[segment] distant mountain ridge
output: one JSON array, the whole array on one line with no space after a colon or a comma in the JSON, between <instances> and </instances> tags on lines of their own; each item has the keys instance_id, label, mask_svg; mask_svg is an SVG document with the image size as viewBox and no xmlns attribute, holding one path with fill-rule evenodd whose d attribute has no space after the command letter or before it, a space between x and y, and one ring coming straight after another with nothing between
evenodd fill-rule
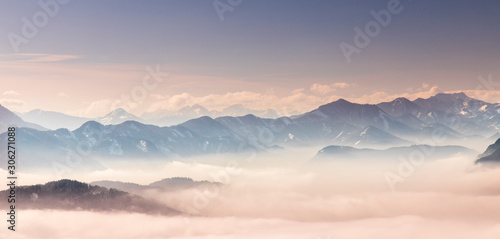
<instances>
[{"instance_id":1,"label":"distant mountain ridge","mask_svg":"<svg viewBox=\"0 0 500 239\"><path fill-rule=\"evenodd\" d=\"M500 127L500 104L495 104L482 101L471 98L463 93L454 93L448 94L444 93L440 93L427 99L419 98L413 101L408 100L403 98L399 98L391 102L384 102L377 105L392 116L399 117L409 113L427 124L443 124L462 134L468 135L479 134L486 137L491 134L499 131Z\"/></svg>"},{"instance_id":2,"label":"distant mountain ridge","mask_svg":"<svg viewBox=\"0 0 500 239\"><path fill-rule=\"evenodd\" d=\"M151 124L163 127L177 125L185 122L189 120L205 116L213 118L224 116L243 116L248 114L252 114L267 118L277 118L281 116L274 110L269 109L260 111L247 109L242 104L229 106L221 111L210 111L200 105L186 106L176 111L168 111L146 112L141 117L131 114L122 108L118 108L101 117L91 118L72 116L57 112L37 109L24 113L15 113L26 122L31 122L43 126L36 129L42 129L44 128L54 130L64 128L70 130L74 130L78 128L86 122L91 121L95 121L105 125L115 125L123 123L127 121L136 121L145 124Z\"/></svg>"},{"instance_id":3,"label":"distant mountain ridge","mask_svg":"<svg viewBox=\"0 0 500 239\"><path fill-rule=\"evenodd\" d=\"M413 101L403 98L397 98L390 102L383 102L375 105L367 104L355 104L342 99L321 106L317 109L297 116L289 117L302 123L313 122L346 123L362 129L368 126L373 126L399 137L418 133L410 131L424 127L433 127L437 124L444 125L455 131L451 135L455 136L480 135L486 138L500 130L500 104L489 103L471 98L463 93L440 93L427 99L419 98ZM33 122L49 129L67 128L73 130L79 127L84 123L91 120L96 121L104 125L116 125L128 121L135 121L145 124L151 124L160 126L175 125L181 124L189 120L207 116L213 119L224 117L243 117L247 111L257 115L266 116L263 118L278 119L279 115L274 110L260 111L253 111L245 108L241 105L235 105L228 107L220 112L216 111L210 111L200 105L194 105L185 107L175 112L159 111L155 113L145 113L140 117L131 114L122 109L117 109L105 116L93 119L69 116L55 112L35 110L20 115L25 122ZM42 129L42 127L31 126L33 128Z\"/></svg>"},{"instance_id":4,"label":"distant mountain ridge","mask_svg":"<svg viewBox=\"0 0 500 239\"><path fill-rule=\"evenodd\" d=\"M249 114L255 115L259 117L266 118L278 118L282 116L275 111L271 109L265 110L253 110L246 108L240 104L232 105L225 108L221 111L214 110L210 111L201 105L196 104L191 106L186 106L176 111L170 111L160 110L152 112L148 112L144 113L141 117L145 119L149 123L154 124L160 126L170 126L180 124L190 120L202 117L219 118L217 117L230 116L235 117L248 115Z\"/></svg>"},{"instance_id":5,"label":"distant mountain ridge","mask_svg":"<svg viewBox=\"0 0 500 239\"><path fill-rule=\"evenodd\" d=\"M402 98L376 105L352 103L342 99L323 105L312 111L297 116L272 119L248 115L235 117L229 116L214 118L206 116L193 119L172 127L160 127L133 121L127 121L114 125L105 125L91 120L73 131L63 129L43 132L26 128L20 130L22 144L31 149L25 154L37 160L30 165L34 167L50 163L67 155L81 155L82 145L90 145L89 152L84 155L87 163L93 163L94 167L98 167L98 158L139 158L143 159L189 157L199 155L223 153L239 153L250 150L259 152L277 148L334 145L379 148L386 148L390 146L409 146L423 141L434 140L439 136L439 144L454 145L464 145L468 142L487 142L500 128L500 105L488 103L470 98L461 92L452 94L438 94L428 99L419 99L412 101ZM136 117L121 109L105 117L108 123L117 118L123 120ZM4 144L7 137L3 133L0 137L0 144Z\"/></svg>"},{"instance_id":6,"label":"distant mountain ridge","mask_svg":"<svg viewBox=\"0 0 500 239\"><path fill-rule=\"evenodd\" d=\"M80 159L84 164L79 166L80 169L96 170L103 167L97 162L102 158L114 159L118 158L123 159L141 158L146 159L171 159L179 157L186 157L206 154L243 152L248 149L255 149L256 145L247 144L245 137L204 137L183 126L162 127L147 125L134 121L128 121L118 125L103 125L94 121L88 121L79 128L73 131L62 129L51 131L39 131L28 128L21 128L17 130L19 144L28 150L23 151L24 166L25 170L46 169L52 169L55 164L64 164L68 158L73 159ZM7 133L2 133L0 137L0 143L7 144ZM1 148L0 153L4 153L5 148Z\"/></svg>"},{"instance_id":7,"label":"distant mountain ridge","mask_svg":"<svg viewBox=\"0 0 500 239\"><path fill-rule=\"evenodd\" d=\"M146 123L147 121L127 112L127 111L121 108L119 108L112 111L103 117L91 118L80 117L72 116L61 113L50 111L44 111L39 109L33 110L23 114L18 114L24 121L31 122L35 122L39 124L48 129L54 130L63 128L71 130L75 130L81 126L85 123L91 121L95 121L100 123L104 125L114 125L123 123L127 121L137 121L142 123Z\"/></svg>"},{"instance_id":8,"label":"distant mountain ridge","mask_svg":"<svg viewBox=\"0 0 500 239\"><path fill-rule=\"evenodd\" d=\"M412 153L416 152L420 152L421 154L426 160L448 158L458 154L472 156L477 155L476 151L460 146L441 146L419 145L415 145L389 148L380 150L364 148L356 148L348 146L343 146L331 145L320 150L316 155L313 160L320 161L327 161L347 159L353 160L354 159L358 160L362 159L375 160L397 160L400 158L413 158ZM432 154L427 155L423 152L428 152L432 150Z\"/></svg>"},{"instance_id":9,"label":"distant mountain ridge","mask_svg":"<svg viewBox=\"0 0 500 239\"><path fill-rule=\"evenodd\" d=\"M422 109L419 105L405 98L401 97L402 98L397 98L391 102L385 102L377 104L380 108L390 115L394 116L395 117L400 117L409 114L413 115L417 115Z\"/></svg>"},{"instance_id":10,"label":"distant mountain ridge","mask_svg":"<svg viewBox=\"0 0 500 239\"><path fill-rule=\"evenodd\" d=\"M13 126L22 127L27 127L39 130L45 130L45 128L39 125L32 123L26 122L21 118L6 108L4 106L0 105L0 133L6 131L8 126L9 127Z\"/></svg>"},{"instance_id":11,"label":"distant mountain ridge","mask_svg":"<svg viewBox=\"0 0 500 239\"><path fill-rule=\"evenodd\" d=\"M122 108L119 108L114 110L105 116L96 119L94 120L104 125L115 125L123 123L127 121L135 121L144 123L145 121L134 115L128 112Z\"/></svg>"}]
</instances>

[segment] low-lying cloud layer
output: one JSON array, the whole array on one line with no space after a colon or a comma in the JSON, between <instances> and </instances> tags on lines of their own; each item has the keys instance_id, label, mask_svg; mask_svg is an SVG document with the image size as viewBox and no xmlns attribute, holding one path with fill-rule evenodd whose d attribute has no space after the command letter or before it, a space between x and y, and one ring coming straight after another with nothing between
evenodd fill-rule
<instances>
[{"instance_id":1,"label":"low-lying cloud layer","mask_svg":"<svg viewBox=\"0 0 500 239\"><path fill-rule=\"evenodd\" d=\"M389 239L410 238L440 239L444 238L465 239L475 238L488 239L496 239L500 233L500 224L494 221L481 221L449 219L445 220L428 219L416 216L404 216L388 218L375 218L351 221L327 222L300 222L278 219L262 219L229 217L221 218L191 217L159 217L137 214L117 214L82 212L43 211L25 211L19 222L20 226L16 232L8 233L4 230L0 231L0 235L15 239L48 238L116 238L125 239L148 238L288 238L325 239L348 238L367 239L380 238Z\"/></svg>"},{"instance_id":2,"label":"low-lying cloud layer","mask_svg":"<svg viewBox=\"0 0 500 239\"><path fill-rule=\"evenodd\" d=\"M239 238L440 238L498 238L500 234L500 186L496 183L500 178L500 168L487 168L474 165L474 159L458 157L426 162L414 166L412 171L404 176L404 181L395 184L393 192L384 175L388 172L398 173L399 162L361 160L324 163L309 163L305 150L277 155L261 155L254 159L230 157L196 158L182 162L160 163L151 168L139 163L132 171L127 164L109 164L112 170L77 176L79 180L90 182L96 180L117 180L146 184L162 178L178 176L194 176L198 180L220 181L223 186L210 188L193 188L171 192L150 189L141 196L156 200L189 214L172 217L152 216L148 215L83 212L41 211L19 211L18 231L8 238ZM5 230L1 230L0 235L8 235Z\"/></svg>"}]
</instances>

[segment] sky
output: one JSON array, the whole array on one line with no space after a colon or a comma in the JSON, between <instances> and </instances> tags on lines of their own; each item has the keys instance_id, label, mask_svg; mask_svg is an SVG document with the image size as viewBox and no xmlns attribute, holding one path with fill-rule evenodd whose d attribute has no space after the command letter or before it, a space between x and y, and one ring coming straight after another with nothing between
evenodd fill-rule
<instances>
[{"instance_id":1,"label":"sky","mask_svg":"<svg viewBox=\"0 0 500 239\"><path fill-rule=\"evenodd\" d=\"M200 104L211 110L219 110L234 104L241 104L250 109L274 109L284 115L311 110L322 104L342 98L359 103L377 103L399 97L415 98L428 97L440 92L464 92L472 97L491 102L500 102L500 53L499 2L492 0L477 1L455 0L434 1L430 0L341 0L337 1L319 0L215 0L158 0L144 1L50 0L32 1L0 0L0 104L16 112L41 109L88 117L102 116L118 106L138 115L147 112L174 111L188 105Z\"/></svg>"}]
</instances>

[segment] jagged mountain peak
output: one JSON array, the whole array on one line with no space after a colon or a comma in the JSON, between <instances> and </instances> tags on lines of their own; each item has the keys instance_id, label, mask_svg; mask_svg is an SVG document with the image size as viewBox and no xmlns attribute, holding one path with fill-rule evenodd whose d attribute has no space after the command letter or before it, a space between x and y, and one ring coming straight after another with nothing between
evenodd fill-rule
<instances>
[{"instance_id":1,"label":"jagged mountain peak","mask_svg":"<svg viewBox=\"0 0 500 239\"><path fill-rule=\"evenodd\" d=\"M356 111L360 109L369 109L377 111L380 109L375 105L367 104L363 104L353 103L348 101L344 99L339 99L339 100L323 105L319 106L317 110L318 110L328 115L329 114L328 112L332 113L335 112L335 113L348 112Z\"/></svg>"},{"instance_id":2,"label":"jagged mountain peak","mask_svg":"<svg viewBox=\"0 0 500 239\"><path fill-rule=\"evenodd\" d=\"M195 120L199 121L208 122L212 122L215 120L209 116L202 116L196 119L193 119L186 122L186 123L190 121L195 121Z\"/></svg>"},{"instance_id":3,"label":"jagged mountain peak","mask_svg":"<svg viewBox=\"0 0 500 239\"><path fill-rule=\"evenodd\" d=\"M410 100L404 97L399 97L395 99L392 102L396 104L408 104L413 103Z\"/></svg>"},{"instance_id":4,"label":"jagged mountain peak","mask_svg":"<svg viewBox=\"0 0 500 239\"><path fill-rule=\"evenodd\" d=\"M342 98L338 99L338 100L333 102L333 103L342 104L340 103L345 104L352 104L352 102L350 102Z\"/></svg>"},{"instance_id":5,"label":"jagged mountain peak","mask_svg":"<svg viewBox=\"0 0 500 239\"><path fill-rule=\"evenodd\" d=\"M258 119L258 117L252 114L248 114L241 117L243 119L254 120Z\"/></svg>"},{"instance_id":6,"label":"jagged mountain peak","mask_svg":"<svg viewBox=\"0 0 500 239\"><path fill-rule=\"evenodd\" d=\"M457 92L459 93L439 93L435 95L425 99L423 98L419 98L413 101L413 102L418 104L424 102L446 102L446 103L450 102L461 103L465 101L474 100L476 100L475 99L468 97L465 93L461 92Z\"/></svg>"},{"instance_id":7,"label":"jagged mountain peak","mask_svg":"<svg viewBox=\"0 0 500 239\"><path fill-rule=\"evenodd\" d=\"M190 120L187 121L179 125L185 127L201 135L209 137L211 136L215 137L218 134L228 135L227 134L228 129L218 122L212 118L208 116L202 116L202 117Z\"/></svg>"},{"instance_id":8,"label":"jagged mountain peak","mask_svg":"<svg viewBox=\"0 0 500 239\"><path fill-rule=\"evenodd\" d=\"M114 116L131 116L133 115L129 113L129 112L122 108L119 108L115 109L106 115L105 117Z\"/></svg>"},{"instance_id":9,"label":"jagged mountain peak","mask_svg":"<svg viewBox=\"0 0 500 239\"><path fill-rule=\"evenodd\" d=\"M401 97L393 100L394 101L379 103L377 106L379 107L385 112L392 116L396 117L400 117L406 114L416 114L420 109L420 107L415 103L403 97Z\"/></svg>"},{"instance_id":10,"label":"jagged mountain peak","mask_svg":"<svg viewBox=\"0 0 500 239\"><path fill-rule=\"evenodd\" d=\"M130 113L124 109L122 108L117 108L109 113L103 117L97 119L98 121L104 125L115 125L120 124L126 121L132 120L137 121L142 121L140 118Z\"/></svg>"},{"instance_id":11,"label":"jagged mountain peak","mask_svg":"<svg viewBox=\"0 0 500 239\"><path fill-rule=\"evenodd\" d=\"M208 109L207 110L204 106L197 104L195 104L190 106L186 106L182 107L179 111L181 112L186 111L196 111L209 112ZM196 112L199 113L201 112Z\"/></svg>"},{"instance_id":12,"label":"jagged mountain peak","mask_svg":"<svg viewBox=\"0 0 500 239\"><path fill-rule=\"evenodd\" d=\"M436 99L445 101L446 100L467 100L472 99L466 95L466 94L462 92L457 92L459 93L439 93L432 97L430 98L434 98Z\"/></svg>"},{"instance_id":13,"label":"jagged mountain peak","mask_svg":"<svg viewBox=\"0 0 500 239\"><path fill-rule=\"evenodd\" d=\"M0 106L0 131L5 130L3 129L10 126L27 127L39 130L46 130L42 126L24 121L23 119L5 107L1 105Z\"/></svg>"},{"instance_id":14,"label":"jagged mountain peak","mask_svg":"<svg viewBox=\"0 0 500 239\"><path fill-rule=\"evenodd\" d=\"M332 106L339 107L349 107L354 105L358 105L360 104L353 103L342 98L341 98L337 100L327 104L321 106L318 108L325 107L334 107Z\"/></svg>"},{"instance_id":15,"label":"jagged mountain peak","mask_svg":"<svg viewBox=\"0 0 500 239\"><path fill-rule=\"evenodd\" d=\"M104 125L98 122L94 121L89 121L85 123L81 126L81 127L75 130L76 131L86 130L93 129L100 129L104 128Z\"/></svg>"}]
</instances>

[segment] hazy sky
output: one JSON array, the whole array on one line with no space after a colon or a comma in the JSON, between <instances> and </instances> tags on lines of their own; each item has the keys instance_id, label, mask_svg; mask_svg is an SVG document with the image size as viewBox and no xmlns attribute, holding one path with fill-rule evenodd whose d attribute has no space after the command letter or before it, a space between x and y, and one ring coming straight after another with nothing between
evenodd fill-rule
<instances>
[{"instance_id":1,"label":"hazy sky","mask_svg":"<svg viewBox=\"0 0 500 239\"><path fill-rule=\"evenodd\" d=\"M85 116L95 116L107 113L114 107L122 106L139 115L145 111L175 110L185 105L200 104L210 109L220 109L239 102L249 108L259 109L274 108L283 113L310 110L321 104L341 98L359 102L377 103L398 96L413 98L420 96L426 97L441 91L464 91L471 96L494 102L500 102L500 74L500 54L499 1L433 0L365 0L306 0L242 0L240 5L230 6L238 1L219 0L219 8L231 9L219 15L211 0L129 1L72 0L65 4L66 0L46 8L33 1L1 0L0 19L0 104L20 112L38 108ZM388 4L397 6L399 13L391 13L391 18L384 26L377 23L381 30L370 35L370 42L351 55L349 64L340 46L342 42L357 47L354 41L356 26L365 33L365 27L376 20L370 12L388 11ZM163 76L160 83L146 70L147 66L171 73L168 77ZM490 84L486 84L491 73Z\"/></svg>"}]
</instances>

